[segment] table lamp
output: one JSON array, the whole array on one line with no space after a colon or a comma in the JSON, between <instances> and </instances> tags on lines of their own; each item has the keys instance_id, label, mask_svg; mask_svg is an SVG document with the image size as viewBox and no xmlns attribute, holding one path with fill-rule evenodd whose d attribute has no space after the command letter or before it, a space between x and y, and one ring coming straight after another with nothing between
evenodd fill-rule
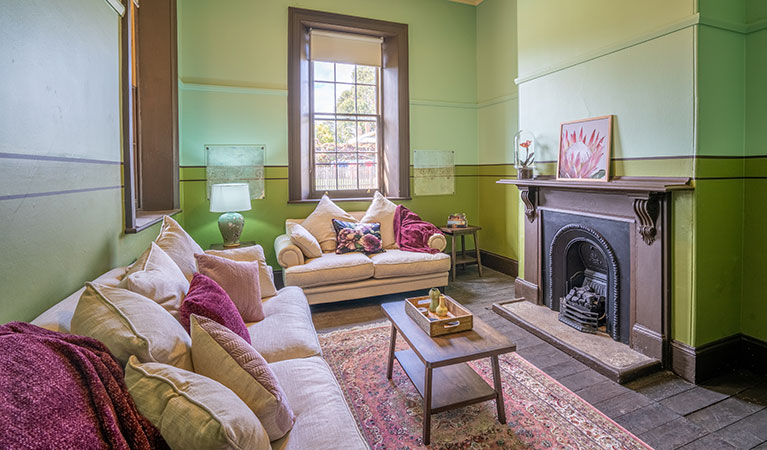
<instances>
[{"instance_id":1,"label":"table lamp","mask_svg":"<svg viewBox=\"0 0 767 450\"><path fill-rule=\"evenodd\" d=\"M244 224L244 217L238 212L250 210L251 206L249 188L248 184L244 183L226 183L224 184L215 184L211 186L210 207L210 212L218 212L222 213L218 220L218 226L224 241L223 246L229 248L238 247L241 243L239 241Z\"/></svg>"}]
</instances>

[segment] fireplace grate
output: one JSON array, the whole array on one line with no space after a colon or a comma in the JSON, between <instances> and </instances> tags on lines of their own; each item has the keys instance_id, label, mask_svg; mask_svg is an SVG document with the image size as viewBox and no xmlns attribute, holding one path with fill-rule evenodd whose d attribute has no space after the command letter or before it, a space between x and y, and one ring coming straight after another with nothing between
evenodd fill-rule
<instances>
[{"instance_id":1,"label":"fireplace grate","mask_svg":"<svg viewBox=\"0 0 767 450\"><path fill-rule=\"evenodd\" d=\"M564 323L580 331L595 334L606 321L605 308L606 300L605 296L607 284L607 278L606 274L587 269L582 272L577 272L568 283L569 292L560 302L560 309L559 320ZM580 286L574 285L576 280L581 280Z\"/></svg>"}]
</instances>

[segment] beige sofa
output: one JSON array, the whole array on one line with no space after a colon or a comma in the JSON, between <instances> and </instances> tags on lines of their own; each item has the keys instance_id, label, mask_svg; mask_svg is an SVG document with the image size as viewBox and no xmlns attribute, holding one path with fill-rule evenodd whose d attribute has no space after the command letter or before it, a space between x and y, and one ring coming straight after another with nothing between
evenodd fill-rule
<instances>
[{"instance_id":1,"label":"beige sofa","mask_svg":"<svg viewBox=\"0 0 767 450\"><path fill-rule=\"evenodd\" d=\"M429 246L441 252L434 254L404 251L397 249L388 249L384 252L368 256L357 252L341 254L323 253L321 257L306 259L300 249L292 243L288 235L284 234L277 237L274 244L278 262L283 269L282 273L285 286L296 286L302 288L309 304L316 304L431 288L447 286L450 267L450 256L442 252L448 243L442 234L434 234L428 242ZM362 220L364 212L349 212L355 219ZM285 222L303 223L303 219L289 219Z\"/></svg>"},{"instance_id":2,"label":"beige sofa","mask_svg":"<svg viewBox=\"0 0 767 450\"><path fill-rule=\"evenodd\" d=\"M263 300L265 319L256 323L247 324L254 346L270 365L281 385L296 416L296 421L291 431L284 437L271 443L273 449L352 450L369 448L361 434L345 400L340 387L327 363L322 359L320 346L306 298L299 287L287 287L278 291L276 295ZM69 333L72 316L84 287L58 303L32 321L36 325L52 330ZM116 268L93 281L115 287L128 268Z\"/></svg>"}]
</instances>

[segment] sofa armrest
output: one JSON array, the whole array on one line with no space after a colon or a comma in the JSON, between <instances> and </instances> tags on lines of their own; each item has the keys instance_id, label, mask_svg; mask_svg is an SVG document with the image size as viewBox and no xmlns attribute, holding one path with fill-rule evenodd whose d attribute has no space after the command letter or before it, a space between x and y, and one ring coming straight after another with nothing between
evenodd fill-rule
<instances>
[{"instance_id":1,"label":"sofa armrest","mask_svg":"<svg viewBox=\"0 0 767 450\"><path fill-rule=\"evenodd\" d=\"M274 246L278 262L282 268L287 268L304 264L304 257L302 251L297 246L292 243L290 239L286 234L282 234L275 239Z\"/></svg>"},{"instance_id":2,"label":"sofa armrest","mask_svg":"<svg viewBox=\"0 0 767 450\"><path fill-rule=\"evenodd\" d=\"M428 245L430 248L435 249L441 252L446 248L447 243L446 239L444 235L440 233L435 233L430 237L428 241Z\"/></svg>"}]
</instances>

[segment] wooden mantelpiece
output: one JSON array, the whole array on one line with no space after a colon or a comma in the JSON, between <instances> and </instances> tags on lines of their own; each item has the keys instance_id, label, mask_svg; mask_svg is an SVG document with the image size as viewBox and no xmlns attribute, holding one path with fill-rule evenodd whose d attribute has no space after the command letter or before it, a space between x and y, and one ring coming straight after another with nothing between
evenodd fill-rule
<instances>
[{"instance_id":1,"label":"wooden mantelpiece","mask_svg":"<svg viewBox=\"0 0 767 450\"><path fill-rule=\"evenodd\" d=\"M630 271L631 298L630 317L631 332L629 345L634 349L669 366L670 360L670 295L671 201L673 192L693 189L689 178L631 177L616 177L607 182L569 181L542 176L534 179L500 179L497 183L517 186L525 208L524 279L518 278L514 284L517 296L542 305L546 293L542 291L544 256L549 254L549 248L544 249L543 226L549 211L573 214L573 218L588 217L629 223L630 266L623 269Z\"/></svg>"}]
</instances>

